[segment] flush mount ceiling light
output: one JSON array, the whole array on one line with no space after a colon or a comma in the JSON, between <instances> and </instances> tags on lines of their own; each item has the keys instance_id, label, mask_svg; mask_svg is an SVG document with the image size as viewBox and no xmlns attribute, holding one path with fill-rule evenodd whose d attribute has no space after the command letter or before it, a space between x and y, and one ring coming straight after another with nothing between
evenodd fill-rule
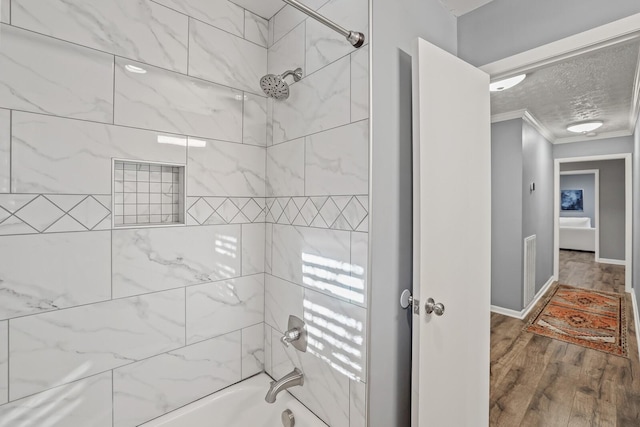
<instances>
[{"instance_id":1,"label":"flush mount ceiling light","mask_svg":"<svg viewBox=\"0 0 640 427\"><path fill-rule=\"evenodd\" d=\"M148 72L144 69L130 64L126 64L128 65L125 65L125 69L130 72L140 74L144 74Z\"/></svg>"},{"instance_id":2,"label":"flush mount ceiling light","mask_svg":"<svg viewBox=\"0 0 640 427\"><path fill-rule=\"evenodd\" d=\"M585 122L573 124L568 126L567 130L574 133L581 133L586 134L595 130L599 128L603 125L603 121L588 121L590 122Z\"/></svg>"},{"instance_id":3,"label":"flush mount ceiling light","mask_svg":"<svg viewBox=\"0 0 640 427\"><path fill-rule=\"evenodd\" d=\"M513 77L494 82L490 84L490 92L498 92L506 90L512 88L520 83L526 78L526 74L522 74Z\"/></svg>"}]
</instances>

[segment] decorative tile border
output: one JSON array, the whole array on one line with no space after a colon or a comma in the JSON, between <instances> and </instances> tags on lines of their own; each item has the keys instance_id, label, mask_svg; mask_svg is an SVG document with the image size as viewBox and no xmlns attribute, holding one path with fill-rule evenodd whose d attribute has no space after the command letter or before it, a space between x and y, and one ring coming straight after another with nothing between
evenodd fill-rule
<instances>
[{"instance_id":1,"label":"decorative tile border","mask_svg":"<svg viewBox=\"0 0 640 427\"><path fill-rule=\"evenodd\" d=\"M368 195L357 195L356 196L302 197L268 198L267 202L266 223L273 223L353 231L368 231Z\"/></svg>"},{"instance_id":2,"label":"decorative tile border","mask_svg":"<svg viewBox=\"0 0 640 427\"><path fill-rule=\"evenodd\" d=\"M244 198L222 197L187 197L187 225L212 225L229 224L258 223L265 222L265 198Z\"/></svg>"},{"instance_id":3,"label":"decorative tile border","mask_svg":"<svg viewBox=\"0 0 640 427\"><path fill-rule=\"evenodd\" d=\"M61 232L70 232L111 229L111 196L105 195L70 195L48 194L0 194L0 235L29 234Z\"/></svg>"}]
</instances>

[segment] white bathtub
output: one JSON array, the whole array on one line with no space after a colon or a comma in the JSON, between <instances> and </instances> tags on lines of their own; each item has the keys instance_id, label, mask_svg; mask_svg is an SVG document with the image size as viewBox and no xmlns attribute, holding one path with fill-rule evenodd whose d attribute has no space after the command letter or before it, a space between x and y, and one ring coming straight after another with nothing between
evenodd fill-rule
<instances>
[{"instance_id":1,"label":"white bathtub","mask_svg":"<svg viewBox=\"0 0 640 427\"><path fill-rule=\"evenodd\" d=\"M271 404L266 403L264 398L270 386L271 378L264 373L256 376L211 395L142 425L144 427L278 427L282 426L281 415L283 411L287 409L291 410L295 418L295 427L326 427L328 426L295 399L286 391L279 394L275 403Z\"/></svg>"}]
</instances>

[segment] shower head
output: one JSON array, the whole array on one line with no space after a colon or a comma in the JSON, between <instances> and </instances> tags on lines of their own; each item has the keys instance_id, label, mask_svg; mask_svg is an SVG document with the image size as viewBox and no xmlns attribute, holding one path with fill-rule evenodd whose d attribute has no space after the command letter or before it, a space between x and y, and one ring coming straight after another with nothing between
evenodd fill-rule
<instances>
[{"instance_id":1,"label":"shower head","mask_svg":"<svg viewBox=\"0 0 640 427\"><path fill-rule=\"evenodd\" d=\"M268 96L277 100L284 100L288 99L290 92L288 83L284 79L291 75L296 82L302 79L302 68L298 68L295 70L290 70L280 75L269 74L263 77L260 81L260 85L264 93Z\"/></svg>"}]
</instances>

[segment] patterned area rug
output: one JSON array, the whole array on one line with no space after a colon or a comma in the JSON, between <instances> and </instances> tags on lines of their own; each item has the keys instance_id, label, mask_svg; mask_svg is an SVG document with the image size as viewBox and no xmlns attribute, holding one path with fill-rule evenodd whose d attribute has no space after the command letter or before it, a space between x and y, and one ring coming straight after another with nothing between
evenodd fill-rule
<instances>
[{"instance_id":1,"label":"patterned area rug","mask_svg":"<svg viewBox=\"0 0 640 427\"><path fill-rule=\"evenodd\" d=\"M537 314L532 317L524 329L529 332L589 348L624 357L628 357L627 340L628 328L625 310L626 306L623 294L619 294L573 287L565 285L558 285L553 291Z\"/></svg>"}]
</instances>

